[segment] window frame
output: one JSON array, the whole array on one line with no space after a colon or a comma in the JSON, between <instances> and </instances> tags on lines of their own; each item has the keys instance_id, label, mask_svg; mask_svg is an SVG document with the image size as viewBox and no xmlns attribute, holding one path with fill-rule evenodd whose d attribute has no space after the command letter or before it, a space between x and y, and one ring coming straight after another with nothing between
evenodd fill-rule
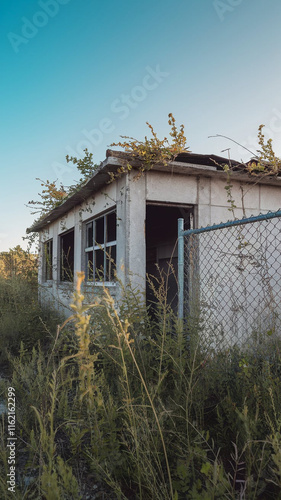
<instances>
[{"instance_id":1,"label":"window frame","mask_svg":"<svg viewBox=\"0 0 281 500\"><path fill-rule=\"evenodd\" d=\"M116 286L116 278L108 280L108 259L108 253L107 249L115 248L115 263L116 267L117 253L117 218L116 207L108 211L84 222L84 238L83 253L86 282L95 286ZM100 250L103 250L103 271L103 278L98 280L96 276L97 268L95 264L96 252ZM108 240L108 216L115 213L115 239ZM97 243L96 239L96 223L103 218L103 243ZM92 255L93 269L92 268L93 277L89 278L88 256L92 251ZM93 245L88 247L88 227L92 224L92 239ZM109 271L111 278L113 272Z\"/></svg>"},{"instance_id":2,"label":"window frame","mask_svg":"<svg viewBox=\"0 0 281 500\"><path fill-rule=\"evenodd\" d=\"M53 252L54 248L53 241L53 237L48 240L43 242L43 280L44 282L53 281L53 264L54 254Z\"/></svg>"},{"instance_id":3,"label":"window frame","mask_svg":"<svg viewBox=\"0 0 281 500\"><path fill-rule=\"evenodd\" d=\"M73 227L68 230L58 235L59 241L58 249L59 253L59 274L58 278L60 283L70 283L70 284L74 282L75 262L75 227ZM72 263L73 271L72 269L68 269L69 273L63 270L65 266L63 260L64 259L63 252L63 246L62 242L63 238L69 234L73 232L73 256ZM67 277L70 272L72 272L72 277Z\"/></svg>"}]
</instances>

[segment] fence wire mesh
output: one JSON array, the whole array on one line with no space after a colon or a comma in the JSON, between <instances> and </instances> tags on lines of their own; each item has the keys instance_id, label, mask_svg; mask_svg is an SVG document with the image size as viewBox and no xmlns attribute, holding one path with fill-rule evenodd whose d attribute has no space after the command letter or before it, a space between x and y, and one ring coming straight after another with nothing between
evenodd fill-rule
<instances>
[{"instance_id":1,"label":"fence wire mesh","mask_svg":"<svg viewBox=\"0 0 281 500\"><path fill-rule=\"evenodd\" d=\"M183 302L183 314L190 336L197 336L202 348L220 350L235 346L248 346L264 341L265 337L281 335L281 211L235 222L182 232L184 244L182 245L184 254L182 298Z\"/></svg>"}]
</instances>

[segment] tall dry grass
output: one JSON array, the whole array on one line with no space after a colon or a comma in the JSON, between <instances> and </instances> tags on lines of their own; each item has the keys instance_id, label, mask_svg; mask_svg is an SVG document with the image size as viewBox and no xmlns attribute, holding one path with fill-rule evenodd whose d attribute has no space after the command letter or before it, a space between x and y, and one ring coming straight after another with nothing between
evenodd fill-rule
<instances>
[{"instance_id":1,"label":"tall dry grass","mask_svg":"<svg viewBox=\"0 0 281 500\"><path fill-rule=\"evenodd\" d=\"M16 498L69 499L94 498L93 490L106 498L151 500L202 499L276 499L281 493L281 440L280 436L281 378L279 344L268 342L253 353L236 348L220 353L213 352L207 357L201 353L199 343L192 341L166 300L165 276L160 277L162 285L155 289L155 302L152 316L137 293L128 287L117 309L108 291L92 305L85 305L83 294L83 277L80 273L72 305L73 317L52 332L53 340L47 347L34 346L31 350L22 345L18 354L10 357L13 370L8 384L15 388L17 397L18 473ZM1 498L8 498L6 481L7 451L5 444L6 423L4 419L0 435ZM6 384L2 382L2 392L6 391Z\"/></svg>"}]
</instances>

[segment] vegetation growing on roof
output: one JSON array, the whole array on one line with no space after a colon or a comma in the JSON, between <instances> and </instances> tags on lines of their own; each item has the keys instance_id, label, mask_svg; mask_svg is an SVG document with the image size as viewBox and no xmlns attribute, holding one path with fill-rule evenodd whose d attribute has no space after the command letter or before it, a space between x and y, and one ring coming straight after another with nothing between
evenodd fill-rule
<instances>
[{"instance_id":1,"label":"vegetation growing on roof","mask_svg":"<svg viewBox=\"0 0 281 500\"><path fill-rule=\"evenodd\" d=\"M259 177L268 176L277 176L281 174L281 160L275 153L272 146L272 140L271 138L266 141L263 132L264 125L262 123L258 129L258 143L260 148L255 152L250 150L238 142L229 137L219 134L209 137L221 137L229 140L240 146L253 155L252 159L247 162L241 162L240 166L247 172L251 175ZM234 166L230 159L228 163L224 168L226 172L234 170L237 166L236 161Z\"/></svg>"},{"instance_id":2,"label":"vegetation growing on roof","mask_svg":"<svg viewBox=\"0 0 281 500\"><path fill-rule=\"evenodd\" d=\"M33 200L28 202L33 214L39 214L39 220L56 207L61 205L65 199L72 195L84 185L92 176L99 165L94 163L93 158L93 154L89 152L87 148L84 151L85 155L83 159L81 159L67 155L66 158L67 163L73 163L76 167L81 177L76 183L70 186L63 186L61 183L57 186L57 180L51 181L44 181L38 178L43 188L42 193L39 193L40 199L35 201Z\"/></svg>"},{"instance_id":3,"label":"vegetation growing on roof","mask_svg":"<svg viewBox=\"0 0 281 500\"><path fill-rule=\"evenodd\" d=\"M275 177L281 175L281 160L275 153L272 146L272 139L265 140L263 132L264 125L262 123L258 129L258 143L260 147L255 153L250 151L248 148L243 148L254 155L251 161L241 163L240 167L252 177L256 177L256 183L252 184L251 187L245 190L242 184L240 185L243 216L246 216L244 202L245 196L250 189L262 179L266 177ZM227 193L227 202L230 204L228 209L232 214L235 219L235 210L237 206L233 196L232 190L233 186L231 180L232 173L238 166L232 164L230 159L227 165L226 163L223 167L227 179L225 189ZM228 137L217 134L217 137L223 137L232 141L242 147L242 145Z\"/></svg>"},{"instance_id":4,"label":"vegetation growing on roof","mask_svg":"<svg viewBox=\"0 0 281 500\"><path fill-rule=\"evenodd\" d=\"M32 200L28 202L28 204L32 210L32 214L39 214L39 218L43 217L46 214L57 206L59 206L62 202L67 196L67 191L61 183L60 187L56 186L56 181L44 181L36 177L36 180L40 181L43 188L42 193L39 193L40 200Z\"/></svg>"},{"instance_id":5,"label":"vegetation growing on roof","mask_svg":"<svg viewBox=\"0 0 281 500\"><path fill-rule=\"evenodd\" d=\"M126 165L119 168L118 174L126 173L132 169L131 161L139 162L138 168L140 175L144 172L149 170L156 165L167 165L167 163L173 161L181 153L190 151L186 144L186 138L183 123L178 130L175 119L171 112L168 116L168 123L171 129L169 134L171 138L171 141L166 137L159 139L154 129L150 123L146 122L150 130L152 137L148 138L146 135L143 141L127 136L122 136L120 137L126 140L111 144L112 147L121 147L130 155L131 159ZM112 174L112 178L114 178L114 174Z\"/></svg>"},{"instance_id":6,"label":"vegetation growing on roof","mask_svg":"<svg viewBox=\"0 0 281 500\"><path fill-rule=\"evenodd\" d=\"M253 161L246 164L246 170L252 175L258 175L262 174L268 176L272 176L280 175L281 171L281 159L277 156L273 150L272 143L272 139L268 139L265 143L265 137L263 131L264 125L260 124L258 131L258 141L260 148L257 152Z\"/></svg>"},{"instance_id":7,"label":"vegetation growing on roof","mask_svg":"<svg viewBox=\"0 0 281 500\"><path fill-rule=\"evenodd\" d=\"M168 116L168 123L170 127L170 140L166 137L159 139L152 126L147 122L149 128L152 136L150 139L146 135L143 142L130 137L123 137L124 142L114 143L110 146L118 146L124 149L128 153L131 162L133 161L141 176L143 172L151 169L155 165L167 165L167 163L174 160L180 153L190 151L186 144L186 138L184 132L184 125L180 125L179 130L171 112ZM28 203L33 215L39 215L34 224L43 218L51 211L62 204L64 201L80 189L93 175L99 165L94 163L93 158L93 154L86 148L84 151L85 155L82 159L72 156L66 155L66 162L74 164L81 177L77 182L70 186L58 185L57 180L53 181L37 179L41 182L42 191L39 195L39 200L31 200ZM129 160L126 165L119 168L116 174L109 172L109 182L122 174L130 171L132 166ZM28 239L29 243L33 243L36 236L34 234L30 234L24 239Z\"/></svg>"},{"instance_id":8,"label":"vegetation growing on roof","mask_svg":"<svg viewBox=\"0 0 281 500\"><path fill-rule=\"evenodd\" d=\"M87 148L84 150L85 156L81 159L71 156L67 155L66 158L67 163L73 163L76 167L78 171L82 176L79 180L75 185L71 186L72 189L76 190L78 186L81 186L91 178L96 170L100 166L94 163L93 158L93 153L90 153Z\"/></svg>"},{"instance_id":9,"label":"vegetation growing on roof","mask_svg":"<svg viewBox=\"0 0 281 500\"><path fill-rule=\"evenodd\" d=\"M186 138L183 124L178 128L174 117L171 112L168 116L168 122L170 129L169 134L170 138L165 137L160 139L151 124L147 122L147 125L151 133L151 137L145 136L143 141L127 136L120 136L125 140L110 145L113 147L123 148L128 155L128 161L117 170L117 173L109 172L110 181L121 175L130 171L133 167L138 170L138 176L140 176L145 172L150 170L156 165L161 165L165 166L170 162L174 161L179 154L186 152L191 152L186 143ZM43 189L39 194L40 200L33 201L28 202L29 207L32 209L32 213L38 215L36 222L45 217L50 211L59 206L69 197L79 190L93 175L99 165L94 163L92 153L85 149L85 155L82 159L67 155L66 162L74 164L81 177L77 182L70 186L57 185L57 181L45 181L39 180ZM241 164L245 171L259 179L268 176L276 176L280 174L281 168L281 159L277 157L272 148L272 139L265 140L263 129L264 125L260 125L258 131L258 140L260 148L256 153L252 161ZM230 178L233 168L231 162L223 167L227 175L226 189L231 212L233 212L235 205L231 192L232 187ZM30 240L35 237L27 236Z\"/></svg>"},{"instance_id":10,"label":"vegetation growing on roof","mask_svg":"<svg viewBox=\"0 0 281 500\"><path fill-rule=\"evenodd\" d=\"M179 131L176 125L175 119L171 112L168 116L168 123L171 129L170 132L171 141L166 137L159 139L151 124L147 123L152 135L151 139L145 136L144 141L140 141L131 137L121 136L126 141L112 144L110 146L117 146L123 148L130 156L133 161L139 161L138 169L141 173L152 168L156 164L166 165L169 161L173 161L180 153L190 151L186 144L186 138L184 132L184 125L180 125ZM79 190L93 175L99 165L94 163L93 158L93 154L86 148L84 151L85 155L82 159L72 156L66 155L66 162L75 165L81 177L76 183L70 186L57 185L57 181L44 181L38 178L43 188L42 193L39 193L40 200L34 201L34 200L27 202L34 214L39 214L39 219L43 217L53 209L62 204L64 200ZM119 169L117 175L128 172L132 167L129 161L126 166ZM112 172L111 179L115 177Z\"/></svg>"}]
</instances>

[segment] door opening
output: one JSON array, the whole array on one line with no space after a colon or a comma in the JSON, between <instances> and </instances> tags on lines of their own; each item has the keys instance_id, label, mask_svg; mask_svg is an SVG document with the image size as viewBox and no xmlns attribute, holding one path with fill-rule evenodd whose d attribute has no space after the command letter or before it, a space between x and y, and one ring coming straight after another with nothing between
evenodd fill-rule
<instances>
[{"instance_id":1,"label":"door opening","mask_svg":"<svg viewBox=\"0 0 281 500\"><path fill-rule=\"evenodd\" d=\"M155 302L155 296L152 289L151 284L157 287L157 282L162 274L167 285L167 302L176 313L178 302L177 270L178 256L177 244L178 232L178 218L184 218L184 228L189 230L192 226L193 220L194 207L189 205L151 203L146 205L146 295L147 305L150 305L152 310Z\"/></svg>"}]
</instances>

